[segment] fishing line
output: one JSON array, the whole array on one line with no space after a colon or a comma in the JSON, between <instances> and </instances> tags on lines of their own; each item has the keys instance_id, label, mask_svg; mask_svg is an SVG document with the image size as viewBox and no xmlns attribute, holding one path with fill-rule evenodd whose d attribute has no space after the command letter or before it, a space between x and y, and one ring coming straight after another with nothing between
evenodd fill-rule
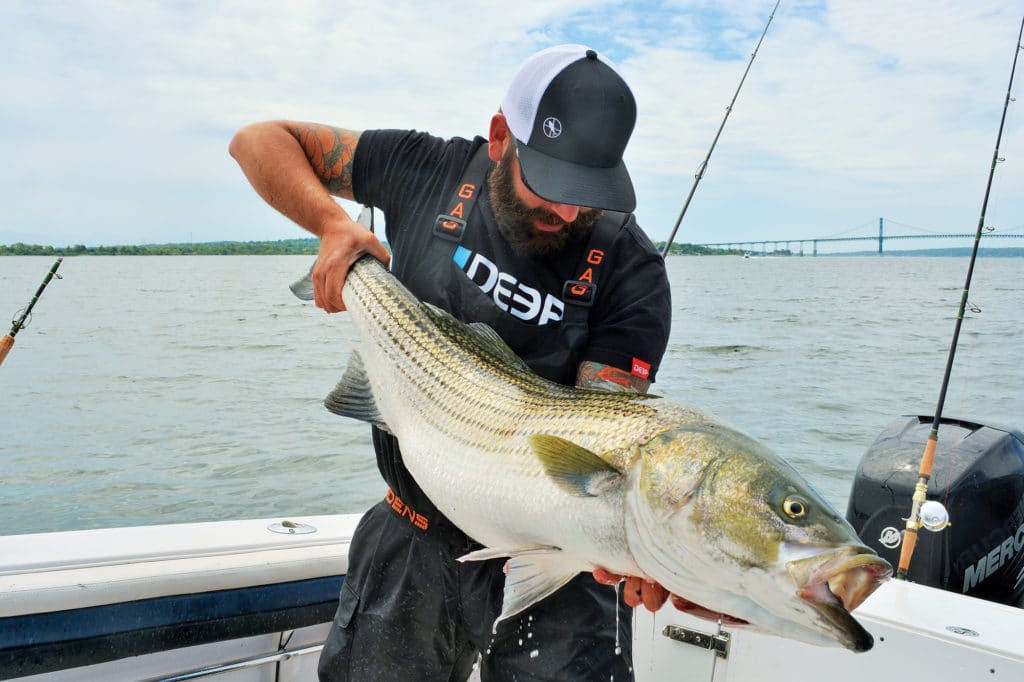
<instances>
[{"instance_id":1,"label":"fishing line","mask_svg":"<svg viewBox=\"0 0 1024 682\"><path fill-rule=\"evenodd\" d=\"M667 255L679 227L697 188L705 172L713 151L730 115L737 98L775 14L781 0L777 0L743 74L731 101L727 107L725 115L715 135L710 148L695 174L695 179L673 228L666 241L661 254L663 258Z\"/></svg>"},{"instance_id":2,"label":"fishing line","mask_svg":"<svg viewBox=\"0 0 1024 682\"><path fill-rule=\"evenodd\" d=\"M927 497L928 484L931 477L939 427L963 319L968 300L969 290L985 222L985 218L996 166L1003 160L998 154L1009 104L1013 100L1011 93L1018 57L1022 48L1021 39L1024 34L1024 17L1021 24L1015 47L1007 90L979 219L960 304L932 425L920 464L918 481L912 499L911 515L906 521L906 528L895 578L902 580L906 579L921 524L921 508Z\"/></svg>"}]
</instances>

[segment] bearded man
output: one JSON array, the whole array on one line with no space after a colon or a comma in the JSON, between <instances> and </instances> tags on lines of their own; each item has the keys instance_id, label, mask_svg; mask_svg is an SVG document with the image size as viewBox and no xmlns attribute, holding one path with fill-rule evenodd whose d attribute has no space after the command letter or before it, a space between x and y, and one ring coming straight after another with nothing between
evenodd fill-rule
<instances>
[{"instance_id":1,"label":"bearded man","mask_svg":"<svg viewBox=\"0 0 1024 682\"><path fill-rule=\"evenodd\" d=\"M322 240L313 275L316 305L329 313L344 310L342 291L348 268L365 253L380 259L415 295L464 321L488 323L535 372L565 385L645 391L653 382L668 341L671 307L663 259L634 220L635 193L622 156L635 125L636 103L628 86L609 59L582 45L562 45L534 54L519 68L490 124L488 139L441 138L410 130L352 130L309 123L274 121L246 126L236 134L229 149L258 193L273 207ZM621 601L612 586L620 578L595 567L595 575L583 574L520 615L492 626L501 610L505 560L461 563L456 559L481 547L442 516L405 468L397 439L375 428L372 434L379 470L389 486L386 497L364 515L353 538L337 614L320 661L321 680L465 680L477 665L482 680L632 680L630 606L660 607L667 595L659 585L630 576ZM376 236L348 216L330 194L382 209L390 254Z\"/></svg>"}]
</instances>

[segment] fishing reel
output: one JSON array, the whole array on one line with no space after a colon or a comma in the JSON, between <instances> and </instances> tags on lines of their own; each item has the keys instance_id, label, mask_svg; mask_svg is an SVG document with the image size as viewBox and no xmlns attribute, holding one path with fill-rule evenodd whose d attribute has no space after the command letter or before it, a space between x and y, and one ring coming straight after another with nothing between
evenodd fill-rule
<instances>
[{"instance_id":1,"label":"fishing reel","mask_svg":"<svg viewBox=\"0 0 1024 682\"><path fill-rule=\"evenodd\" d=\"M21 308L15 313L14 317L11 321L11 331L15 333L27 327L32 322L32 312L25 308Z\"/></svg>"},{"instance_id":2,"label":"fishing reel","mask_svg":"<svg viewBox=\"0 0 1024 682\"><path fill-rule=\"evenodd\" d=\"M942 503L934 500L924 502L920 509L920 522L921 526L932 532L939 532L951 525L948 511Z\"/></svg>"}]
</instances>

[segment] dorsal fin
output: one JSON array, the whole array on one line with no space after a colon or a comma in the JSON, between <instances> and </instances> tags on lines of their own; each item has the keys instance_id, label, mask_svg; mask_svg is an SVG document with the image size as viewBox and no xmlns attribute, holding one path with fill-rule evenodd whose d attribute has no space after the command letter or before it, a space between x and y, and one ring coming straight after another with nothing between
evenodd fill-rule
<instances>
[{"instance_id":1,"label":"dorsal fin","mask_svg":"<svg viewBox=\"0 0 1024 682\"><path fill-rule=\"evenodd\" d=\"M483 322L465 323L458 320L449 313L434 305L424 302L423 305L428 315L441 330L448 334L464 335L473 341L478 348L507 365L524 370L530 370L527 365L501 338L493 328Z\"/></svg>"}]
</instances>

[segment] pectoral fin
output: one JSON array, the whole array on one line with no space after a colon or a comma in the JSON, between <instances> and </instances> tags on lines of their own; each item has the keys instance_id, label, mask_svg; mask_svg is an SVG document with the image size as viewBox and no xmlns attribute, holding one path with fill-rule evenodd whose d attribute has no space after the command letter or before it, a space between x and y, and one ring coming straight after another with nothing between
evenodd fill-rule
<instances>
[{"instance_id":1,"label":"pectoral fin","mask_svg":"<svg viewBox=\"0 0 1024 682\"><path fill-rule=\"evenodd\" d=\"M509 557L505 570L506 574L501 614L495 622L495 629L498 622L515 616L556 591L575 577L580 570L565 567L561 549L554 547L528 547L530 548L505 549L487 548L473 552L459 558L459 561L474 561L505 557Z\"/></svg>"},{"instance_id":2,"label":"pectoral fin","mask_svg":"<svg viewBox=\"0 0 1024 682\"><path fill-rule=\"evenodd\" d=\"M529 443L552 481L569 494L580 497L595 497L615 489L621 484L623 473L589 450L557 436L545 435L534 435L529 438Z\"/></svg>"}]
</instances>

